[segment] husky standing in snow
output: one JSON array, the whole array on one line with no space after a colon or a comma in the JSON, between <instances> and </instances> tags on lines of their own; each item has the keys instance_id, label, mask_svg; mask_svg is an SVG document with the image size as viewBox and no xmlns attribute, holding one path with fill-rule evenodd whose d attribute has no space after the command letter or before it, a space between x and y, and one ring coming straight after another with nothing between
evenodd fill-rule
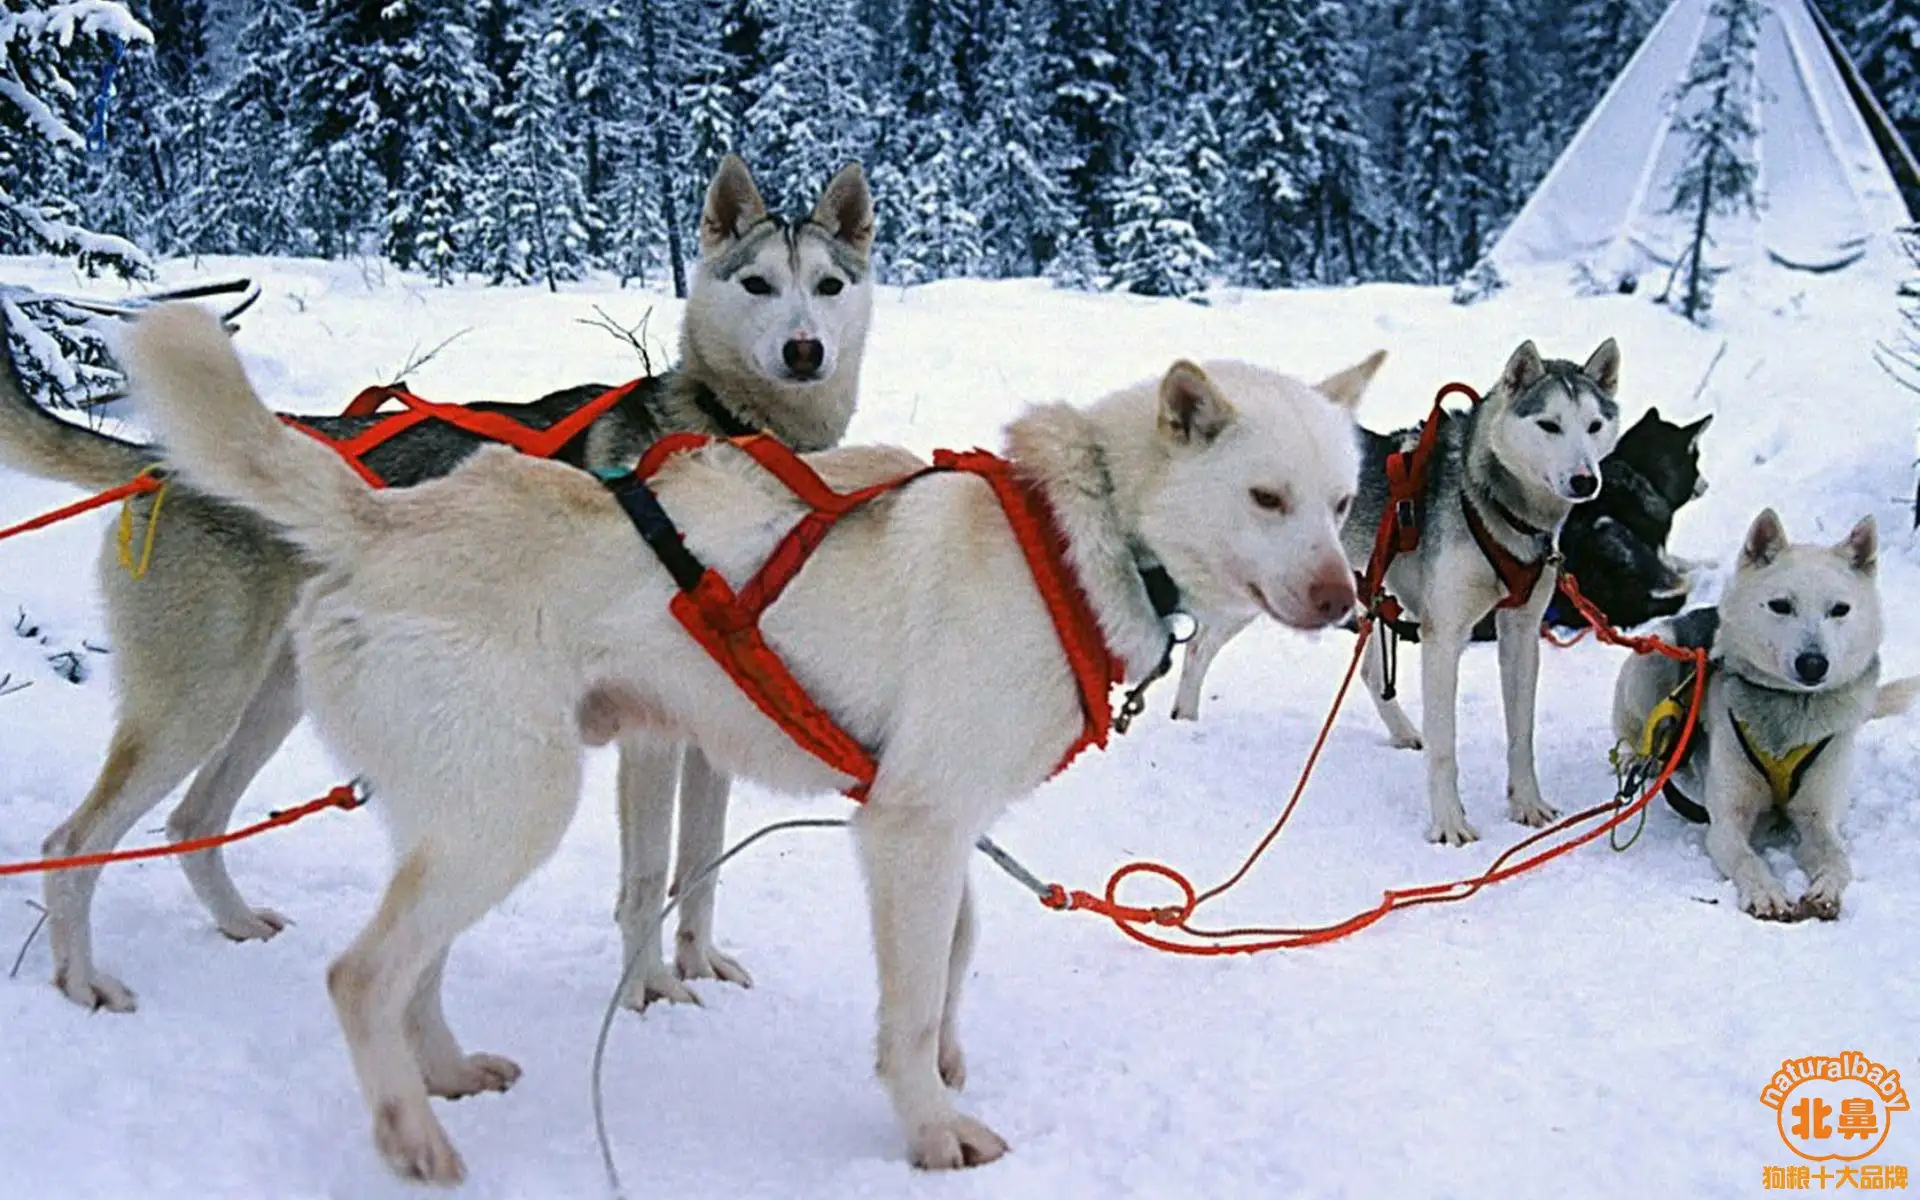
<instances>
[{"instance_id":1,"label":"husky standing in snow","mask_svg":"<svg viewBox=\"0 0 1920 1200\"><path fill-rule=\"evenodd\" d=\"M847 778L807 752L737 687L669 611L677 585L608 489L582 472L492 448L420 487L374 492L332 452L276 421L259 403L217 322L194 309L160 308L136 324L126 355L134 387L183 479L278 524L318 565L295 619L295 647L317 725L343 759L366 774L395 837L397 870L373 920L327 976L384 1159L402 1177L451 1184L465 1172L428 1099L509 1087L520 1073L508 1060L464 1052L442 1017L439 968L453 939L502 900L554 850L577 808L581 741L611 735L697 741L719 766L791 792L847 787ZM878 769L854 827L868 885L879 980L878 1069L919 1166L951 1169L999 1158L1007 1143L951 1099L966 1073L955 1020L974 937L967 874L973 843L1006 805L1040 785L1084 731L1081 692L1050 607L992 486L976 475L931 474L859 509L835 526L766 615L766 637L852 739L874 749ZM1080 408L1036 406L1007 430L1012 470L1037 489L1063 538L1062 558L1122 675L1142 679L1169 645L1144 572L1164 569L1194 616L1236 626L1261 613L1311 629L1343 619L1355 598L1337 527L1353 496L1357 458L1351 411L1372 372L1365 364L1315 386L1240 363L1177 363L1161 378ZM739 588L808 509L733 445L676 455L647 484L699 561ZM902 458L866 448L812 457L831 483Z\"/></svg>"},{"instance_id":2,"label":"husky standing in snow","mask_svg":"<svg viewBox=\"0 0 1920 1200\"><path fill-rule=\"evenodd\" d=\"M1654 627L1668 641L1709 651L1707 689L1688 754L1667 788L1668 801L1686 818L1709 823L1705 845L1714 865L1734 884L1742 910L1766 920L1836 919L1852 872L1837 830L1846 813L1853 741L1866 721L1904 711L1920 689L1920 676L1883 686L1879 683L1882 618L1877 582L1877 533L1870 515L1834 546L1791 544L1778 516L1769 508L1756 517L1745 539L1735 574L1718 606L1698 609ZM1623 664L1615 689L1614 722L1617 735L1636 744L1657 706L1670 695L1683 704L1693 684L1686 665L1660 656L1633 656ZM1769 813L1781 813L1799 832L1795 855L1810 880L1805 894L1795 903L1750 842L1757 823Z\"/></svg>"},{"instance_id":3,"label":"husky standing in snow","mask_svg":"<svg viewBox=\"0 0 1920 1200\"><path fill-rule=\"evenodd\" d=\"M1530 340L1515 350L1495 387L1467 415L1444 417L1420 506L1418 550L1395 558L1386 585L1419 626L1424 732L1415 728L1395 699L1385 696L1384 630L1369 641L1363 666L1369 692L1397 747L1426 748L1432 841L1461 845L1478 838L1459 799L1456 751L1456 709L1459 663L1475 624L1494 612L1507 731L1509 814L1526 825L1544 825L1558 814L1541 796L1535 770L1533 732L1541 618L1557 584L1556 534L1574 506L1599 494L1601 462L1618 439L1618 347L1608 338L1584 365L1542 359ZM1383 435L1365 429L1359 496L1343 527L1343 542L1356 572L1364 572L1388 501L1386 458L1417 440L1418 430ZM1205 625L1189 645L1173 716L1190 719L1197 715L1202 679L1213 658L1241 627Z\"/></svg>"},{"instance_id":4,"label":"husky standing in snow","mask_svg":"<svg viewBox=\"0 0 1920 1200\"><path fill-rule=\"evenodd\" d=\"M168 493L150 567L138 581L117 566L114 537L108 536L99 565L119 682L119 718L101 774L76 812L44 841L49 857L112 850L141 817L191 774L193 782L166 824L171 839L193 839L223 831L243 791L298 721L303 707L286 628L296 593L314 570L294 546L253 513L177 483ZM660 435L682 430L729 436L762 430L801 450L836 445L853 415L870 314L873 209L862 168L850 164L828 183L808 217L789 221L770 214L744 163L728 155L709 184L700 226L701 254L683 320L680 366L643 383L559 453L559 460L587 468L628 464ZM629 1004L695 998L681 980L700 976L749 983L745 969L713 946L713 875L692 883L682 901L673 971L665 967L659 943L676 781L683 806L678 868L682 881L721 852L729 782L698 750L636 739L622 744L619 777L624 865L618 915L629 955L641 955ZM8 362L0 372L0 465L94 490L113 487L161 464L157 451L60 420L30 404ZM98 868L49 873L45 887L55 984L78 1005L124 1012L135 1008L134 992L93 962L90 915ZM405 431L366 455L367 465L397 487L444 475L482 445L481 438L431 420ZM217 849L181 857L182 868L222 932L236 940L271 938L286 919L241 897ZM591 383L523 404L477 404L537 428L555 423L606 390ZM302 423L333 438L349 438L383 418L301 417ZM132 500L138 538L156 508L152 497Z\"/></svg>"}]
</instances>

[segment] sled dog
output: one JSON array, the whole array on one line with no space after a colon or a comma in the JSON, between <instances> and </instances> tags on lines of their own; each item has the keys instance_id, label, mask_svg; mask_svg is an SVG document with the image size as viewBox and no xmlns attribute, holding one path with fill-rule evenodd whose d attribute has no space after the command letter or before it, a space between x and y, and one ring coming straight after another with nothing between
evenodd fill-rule
<instances>
[{"instance_id":1,"label":"sled dog","mask_svg":"<svg viewBox=\"0 0 1920 1200\"><path fill-rule=\"evenodd\" d=\"M1673 807L1691 820L1708 822L1706 849L1715 866L1734 884L1742 910L1763 920L1836 919L1852 872L1837 830L1847 809L1847 785L1855 736L1867 721L1906 710L1920 689L1920 676L1880 685L1881 607L1876 579L1877 533L1870 515L1834 546L1790 543L1779 517L1768 508L1750 526L1732 579L1718 606L1697 609L1655 626L1655 632L1677 644L1709 650L1708 680L1698 725L1666 793ZM1615 733L1636 744L1656 707L1670 696L1684 706L1692 690L1688 665L1659 656L1635 656L1624 662L1614 690ZM1761 817L1778 813L1799 833L1795 854L1810 883L1796 903L1750 842Z\"/></svg>"},{"instance_id":2,"label":"sled dog","mask_svg":"<svg viewBox=\"0 0 1920 1200\"><path fill-rule=\"evenodd\" d=\"M119 713L105 765L77 811L44 841L49 857L112 849L141 817L191 775L192 784L166 824L170 839L193 839L224 829L242 793L303 712L286 626L298 589L314 569L267 521L214 497L177 484L168 493L149 568L138 581L118 567L110 535L99 565L118 673ZM856 163L836 174L804 220L771 215L744 163L729 155L710 181L700 225L701 252L683 321L679 366L637 389L560 452L562 461L589 468L625 464L664 432L691 431L728 435L763 429L795 447L817 450L837 444L853 413L871 306L873 213L867 181ZM681 879L720 853L729 781L699 752L636 739L622 744L619 780L625 869L616 911L630 952L644 956L628 1003L693 999L682 978L716 977L746 984L750 976L712 943L713 877L689 887L681 910L673 970L666 968L658 944L676 780L682 801L679 867ZM29 403L9 365L0 375L0 465L94 489L111 488L160 463L158 452L60 420ZM73 870L45 877L55 984L77 1004L125 1012L135 1008L134 992L95 964L89 916L98 870ZM442 476L476 450L480 440L447 424L426 421L367 454L367 465L395 486ZM271 938L286 924L280 914L247 903L215 849L181 858L190 883L222 932L237 940ZM591 383L526 403L478 405L539 428L550 425L606 390ZM302 422L332 437L352 436L380 418L312 417ZM144 537L152 499L133 500L136 537Z\"/></svg>"},{"instance_id":3,"label":"sled dog","mask_svg":"<svg viewBox=\"0 0 1920 1200\"><path fill-rule=\"evenodd\" d=\"M519 1071L505 1059L464 1053L440 1016L440 968L450 943L549 856L576 810L582 739L611 733L697 741L718 768L798 793L849 785L755 706L669 612L676 584L606 488L581 471L488 448L445 477L405 490L373 491L326 449L281 425L260 405L219 327L196 309L159 310L140 319L126 351L135 389L182 478L277 525L319 565L294 621L296 657L318 727L343 760L367 777L394 834L398 866L375 918L329 971L328 983L386 1162L404 1178L455 1182L464 1170L428 1099L509 1086ZM1080 692L1052 616L992 486L973 474L936 473L889 493L841 520L765 616L764 632L817 702L878 759L877 775L854 823L868 888L879 978L878 1069L918 1166L947 1169L994 1160L1007 1144L950 1098L965 1073L955 1020L974 934L966 873L973 843L1004 807L1041 783L1084 729ZM1243 363L1181 364L1082 410L1059 404L1029 409L1006 433L1012 469L1039 489L1063 538L1065 561L1109 650L1135 680L1157 665L1170 643L1142 579L1147 563L1165 569L1192 614L1224 625L1264 612L1291 626L1320 627L1346 616L1355 598L1337 527L1353 496L1357 456L1351 412L1372 370L1365 363L1314 387ZM807 509L736 446L720 444L671 458L649 482L692 554L739 588ZM905 454L868 448L811 457L831 483L897 466Z\"/></svg>"},{"instance_id":4,"label":"sled dog","mask_svg":"<svg viewBox=\"0 0 1920 1200\"><path fill-rule=\"evenodd\" d=\"M1479 837L1467 819L1458 794L1455 719L1459 661L1476 622L1495 613L1508 744L1508 808L1515 821L1541 826L1558 814L1540 795L1534 766L1533 733L1540 619L1557 585L1555 539L1569 511L1601 490L1600 464L1618 437L1616 389L1619 354L1610 338L1583 365L1541 358L1531 341L1515 350L1496 385L1470 413L1444 418L1422 505L1419 549L1394 559L1386 584L1419 628L1424 737L1385 690L1384 630L1369 642L1362 667L1368 690L1396 746L1426 749L1431 821L1428 839L1460 846ZM1359 497L1343 528L1343 541L1356 572L1364 571L1388 500L1386 457L1417 440L1417 429L1382 435L1364 429ZM1204 625L1188 647L1174 717L1197 718L1201 684L1215 654L1241 627ZM1538 566L1538 579L1523 599L1503 578L1495 560L1505 558L1508 569Z\"/></svg>"}]
</instances>

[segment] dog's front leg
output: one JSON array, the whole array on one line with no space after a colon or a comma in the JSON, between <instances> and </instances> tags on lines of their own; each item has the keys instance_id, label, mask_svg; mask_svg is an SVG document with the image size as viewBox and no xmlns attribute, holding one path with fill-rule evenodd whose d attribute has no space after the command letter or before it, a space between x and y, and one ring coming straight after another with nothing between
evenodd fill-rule
<instances>
[{"instance_id":1,"label":"dog's front leg","mask_svg":"<svg viewBox=\"0 0 1920 1200\"><path fill-rule=\"evenodd\" d=\"M627 734L619 741L618 803L621 844L621 873L616 915L623 939L623 963L634 964L622 1003L639 1011L660 998L679 1003L699 1003L697 994L688 989L664 963L661 948L661 916L664 905L671 845L673 805L679 778L681 745L642 734Z\"/></svg>"},{"instance_id":2,"label":"dog's front leg","mask_svg":"<svg viewBox=\"0 0 1920 1200\"><path fill-rule=\"evenodd\" d=\"M1204 681L1214 659L1222 648L1250 622L1241 622L1222 626L1204 625L1186 645L1178 688L1172 714L1173 720L1198 720Z\"/></svg>"},{"instance_id":3,"label":"dog's front leg","mask_svg":"<svg viewBox=\"0 0 1920 1200\"><path fill-rule=\"evenodd\" d=\"M1423 728L1431 818L1428 841L1460 846L1478 839L1478 833L1467 820L1459 794L1457 752L1457 705L1459 665L1470 635L1472 621L1459 614L1436 612L1422 624L1421 641Z\"/></svg>"},{"instance_id":4,"label":"dog's front leg","mask_svg":"<svg viewBox=\"0 0 1920 1200\"><path fill-rule=\"evenodd\" d=\"M1376 625L1363 652L1362 674L1368 693L1380 718L1387 728L1390 742L1395 748L1419 750L1423 747L1420 731L1406 715L1397 698L1386 698L1386 641L1396 635L1383 625Z\"/></svg>"},{"instance_id":5,"label":"dog's front leg","mask_svg":"<svg viewBox=\"0 0 1920 1200\"><path fill-rule=\"evenodd\" d=\"M956 1091L964 1088L966 1076L965 1057L959 1040L957 1022L960 1001L975 942L976 926L970 882L964 882L959 911L949 955L946 994L939 1033L938 1064L941 1079Z\"/></svg>"},{"instance_id":6,"label":"dog's front leg","mask_svg":"<svg viewBox=\"0 0 1920 1200\"><path fill-rule=\"evenodd\" d=\"M868 884L880 988L876 1067L906 1133L915 1166L946 1170L991 1162L1006 1152L1007 1145L992 1129L956 1110L940 1074L941 1036L953 998L951 976L960 930L972 833L935 803L906 803L877 791L856 817L855 829Z\"/></svg>"},{"instance_id":7,"label":"dog's front leg","mask_svg":"<svg viewBox=\"0 0 1920 1200\"><path fill-rule=\"evenodd\" d=\"M1712 763L1707 774L1707 806L1710 818L1706 836L1706 849L1715 866L1734 884L1742 910L1762 920L1790 921L1796 918L1796 908L1776 876L1751 845L1751 834L1757 820L1771 805L1766 791L1741 779L1731 777L1731 769L1724 764ZM1716 729L1716 739L1722 746L1732 739L1729 731L1722 739Z\"/></svg>"},{"instance_id":8,"label":"dog's front leg","mask_svg":"<svg viewBox=\"0 0 1920 1200\"><path fill-rule=\"evenodd\" d=\"M680 774L681 825L675 869L675 893L681 898L675 950L676 971L680 979L713 978L751 987L752 977L738 961L716 949L713 940L713 923L718 871L710 868L723 852L730 777L716 769L698 747L690 743L684 746Z\"/></svg>"},{"instance_id":9,"label":"dog's front leg","mask_svg":"<svg viewBox=\"0 0 1920 1200\"><path fill-rule=\"evenodd\" d=\"M1507 742L1507 793L1510 817L1523 825L1541 827L1556 819L1560 814L1543 799L1538 781L1534 741L1541 639L1540 627L1546 604L1555 590L1555 576L1550 570L1541 576L1528 603L1517 609L1497 609L1495 618L1501 686Z\"/></svg>"},{"instance_id":10,"label":"dog's front leg","mask_svg":"<svg viewBox=\"0 0 1920 1200\"><path fill-rule=\"evenodd\" d=\"M1849 858L1837 832L1839 814L1833 801L1835 796L1813 786L1826 781L1808 779L1799 796L1787 809L1800 836L1795 851L1796 859L1809 877L1809 885L1799 902L1798 915L1825 920L1836 920L1841 910L1843 893L1852 878ZM1837 772L1829 777L1836 787L1847 776ZM1824 771L1835 771L1833 764L1821 764Z\"/></svg>"}]
</instances>

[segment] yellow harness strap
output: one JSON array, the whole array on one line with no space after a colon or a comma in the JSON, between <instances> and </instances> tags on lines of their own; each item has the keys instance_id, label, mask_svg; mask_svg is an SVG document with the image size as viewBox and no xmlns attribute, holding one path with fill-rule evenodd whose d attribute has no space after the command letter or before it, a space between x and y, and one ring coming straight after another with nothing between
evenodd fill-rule
<instances>
[{"instance_id":1,"label":"yellow harness strap","mask_svg":"<svg viewBox=\"0 0 1920 1200\"><path fill-rule=\"evenodd\" d=\"M154 498L146 516L144 543L137 559L133 556L132 547L134 538L132 525L133 517L132 507L135 497L131 494L122 502L117 539L119 563L136 580L142 579L147 572L153 554L161 508L171 481L169 477L162 477L161 485L153 492ZM139 476L156 476L160 474L158 467L147 467Z\"/></svg>"},{"instance_id":2,"label":"yellow harness strap","mask_svg":"<svg viewBox=\"0 0 1920 1200\"><path fill-rule=\"evenodd\" d=\"M1786 806L1799 790L1803 777L1831 741L1831 737L1812 743L1793 747L1777 756L1760 749L1755 743L1749 729L1736 717L1730 717L1737 739L1749 761L1767 781L1776 806Z\"/></svg>"}]
</instances>

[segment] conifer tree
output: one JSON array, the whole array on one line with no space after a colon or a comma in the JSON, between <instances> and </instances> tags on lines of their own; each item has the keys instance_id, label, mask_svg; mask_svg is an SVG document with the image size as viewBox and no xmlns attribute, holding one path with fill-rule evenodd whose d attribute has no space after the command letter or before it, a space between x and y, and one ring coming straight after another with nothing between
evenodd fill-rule
<instances>
[{"instance_id":1,"label":"conifer tree","mask_svg":"<svg viewBox=\"0 0 1920 1200\"><path fill-rule=\"evenodd\" d=\"M1754 112L1756 100L1755 57L1762 0L1715 0L1708 13L1708 29L1692 64L1673 96L1678 115L1673 126L1683 139L1687 159L1675 178L1669 209L1692 219L1688 241L1681 247L1664 299L1671 299L1677 285L1679 310L1691 321L1702 321L1711 304L1712 285L1717 273L1708 261L1714 218L1753 212L1758 204L1754 189L1758 173Z\"/></svg>"}]
</instances>

